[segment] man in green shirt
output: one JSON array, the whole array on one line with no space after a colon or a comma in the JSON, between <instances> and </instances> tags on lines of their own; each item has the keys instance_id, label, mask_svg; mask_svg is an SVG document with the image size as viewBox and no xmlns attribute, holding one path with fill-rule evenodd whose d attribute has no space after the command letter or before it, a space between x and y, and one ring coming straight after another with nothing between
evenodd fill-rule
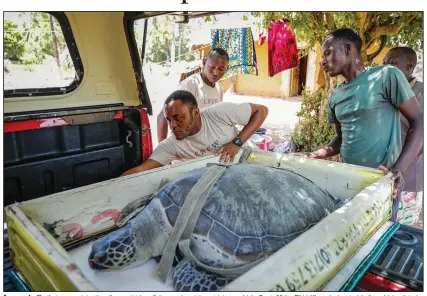
<instances>
[{"instance_id":1,"label":"man in green shirt","mask_svg":"<svg viewBox=\"0 0 427 296\"><path fill-rule=\"evenodd\" d=\"M406 78L400 70L392 66L365 67L361 60L360 54L362 43L360 36L350 29L340 29L333 32L326 37L322 46L322 69L332 77L341 75L345 78L346 82L338 86L331 92L328 102L328 121L335 126L336 136L327 146L307 154L310 157L322 159L330 157L340 153L343 159L347 163L381 169L385 172L390 170L393 174L394 184L393 199L400 192L404 182L402 176L421 150L423 146L423 117L422 110ZM400 133L400 112L409 121L410 131L403 144Z\"/></svg>"}]
</instances>

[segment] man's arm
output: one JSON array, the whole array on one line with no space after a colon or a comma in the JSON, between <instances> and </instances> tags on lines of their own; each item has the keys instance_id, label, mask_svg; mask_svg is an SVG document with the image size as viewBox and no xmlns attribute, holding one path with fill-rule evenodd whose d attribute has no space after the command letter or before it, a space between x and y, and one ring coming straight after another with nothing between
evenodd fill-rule
<instances>
[{"instance_id":1,"label":"man's arm","mask_svg":"<svg viewBox=\"0 0 427 296\"><path fill-rule=\"evenodd\" d=\"M154 150L149 159L145 161L140 165L125 172L122 176L123 176L149 170L163 166L169 164L174 160L178 158L175 152L174 146L174 142L170 137L159 144Z\"/></svg>"},{"instance_id":2,"label":"man's arm","mask_svg":"<svg viewBox=\"0 0 427 296\"><path fill-rule=\"evenodd\" d=\"M238 135L238 136L244 144L261 126L266 118L268 114L268 108L262 105L254 104L250 103L251 109L251 114L250 118L248 122L241 131Z\"/></svg>"},{"instance_id":3,"label":"man's arm","mask_svg":"<svg viewBox=\"0 0 427 296\"><path fill-rule=\"evenodd\" d=\"M393 167L394 169L404 173L420 152L423 148L423 116L421 107L419 103L415 97L409 98L409 100L402 104L399 110L402 114L409 122L409 130L401 153Z\"/></svg>"},{"instance_id":4,"label":"man's arm","mask_svg":"<svg viewBox=\"0 0 427 296\"><path fill-rule=\"evenodd\" d=\"M250 103L251 109L251 113L250 118L248 122L237 136L244 143L259 129L264 121L268 114L268 108L262 105L254 104ZM231 162L234 160L235 155L239 152L240 148L232 142L223 145L218 154L221 154L220 161Z\"/></svg>"},{"instance_id":5,"label":"man's arm","mask_svg":"<svg viewBox=\"0 0 427 296\"><path fill-rule=\"evenodd\" d=\"M420 104L415 97L412 97L400 106L399 110L409 123L409 130L401 153L394 165L390 169L383 166L378 167L385 173L391 172L393 175L394 186L392 196L394 198L400 193L404 185L403 175L410 165L423 149L423 116Z\"/></svg>"},{"instance_id":6,"label":"man's arm","mask_svg":"<svg viewBox=\"0 0 427 296\"><path fill-rule=\"evenodd\" d=\"M319 159L324 159L332 157L340 153L340 150L342 142L342 135L341 126L339 123L335 123L334 125L336 132L336 136L329 142L327 146L319 149L313 152L294 153L294 155L305 156L312 158Z\"/></svg>"},{"instance_id":7,"label":"man's arm","mask_svg":"<svg viewBox=\"0 0 427 296\"><path fill-rule=\"evenodd\" d=\"M319 149L313 152L308 156L310 157L319 159L323 159L332 157L340 153L340 150L342 142L342 135L341 126L339 123L335 123L334 125L336 132L336 136L329 142L327 146Z\"/></svg>"},{"instance_id":8,"label":"man's arm","mask_svg":"<svg viewBox=\"0 0 427 296\"><path fill-rule=\"evenodd\" d=\"M128 170L121 175L122 176L124 176L141 172L149 170L163 166L162 164L154 160L150 159L147 160L138 166L134 168Z\"/></svg>"},{"instance_id":9,"label":"man's arm","mask_svg":"<svg viewBox=\"0 0 427 296\"><path fill-rule=\"evenodd\" d=\"M163 140L167 138L168 130L168 125L163 113L163 111L161 111L157 117L157 133L158 143L162 142Z\"/></svg>"}]
</instances>

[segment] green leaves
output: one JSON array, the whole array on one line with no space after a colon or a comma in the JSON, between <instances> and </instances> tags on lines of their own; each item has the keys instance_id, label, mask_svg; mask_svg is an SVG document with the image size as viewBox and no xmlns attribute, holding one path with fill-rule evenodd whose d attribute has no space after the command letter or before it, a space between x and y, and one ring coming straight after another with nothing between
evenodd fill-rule
<instances>
[{"instance_id":1,"label":"green leaves","mask_svg":"<svg viewBox=\"0 0 427 296\"><path fill-rule=\"evenodd\" d=\"M11 21L4 20L4 58L13 61L20 62L25 54L26 45L24 37L22 33L18 31L18 25Z\"/></svg>"},{"instance_id":2,"label":"green leaves","mask_svg":"<svg viewBox=\"0 0 427 296\"><path fill-rule=\"evenodd\" d=\"M396 20L396 24L403 26L399 34L394 34L389 36L388 43L387 45L390 47L396 46L404 44L410 47L419 52L423 52L423 17L422 12L405 12Z\"/></svg>"},{"instance_id":3,"label":"green leaves","mask_svg":"<svg viewBox=\"0 0 427 296\"><path fill-rule=\"evenodd\" d=\"M32 12L22 12L19 17L29 16L27 21L23 23L24 32L17 32L17 25L12 25L12 22L4 20L4 25L9 27L12 32L9 36L9 48L5 54L5 58L10 55L9 59L26 64L42 64L48 55L49 56L56 57L52 35L52 29L50 23L50 16L48 13ZM57 45L60 53L66 50L66 43L60 26L57 20L53 17L53 30L56 36ZM5 26L5 32L9 30ZM70 59L68 63L72 66Z\"/></svg>"},{"instance_id":4,"label":"green leaves","mask_svg":"<svg viewBox=\"0 0 427 296\"><path fill-rule=\"evenodd\" d=\"M147 40L147 50L145 58L146 62L159 64L160 63L170 63L172 55L172 51L173 49L176 60L187 61L194 61L197 57L192 53L190 48L191 44L190 40L191 32L191 26L183 24L175 24L171 16L165 15L161 16L155 17L152 22L153 27L149 29ZM179 26L175 29L175 33L174 30L174 26Z\"/></svg>"},{"instance_id":5,"label":"green leaves","mask_svg":"<svg viewBox=\"0 0 427 296\"><path fill-rule=\"evenodd\" d=\"M335 135L335 130L327 121L327 116L326 109L327 111L328 92L324 89L319 89L318 91L312 92L310 90L304 89L302 95L301 109L297 114L300 120L298 122L292 135L292 139L297 146L299 146L301 151L313 151L329 142Z\"/></svg>"},{"instance_id":6,"label":"green leaves","mask_svg":"<svg viewBox=\"0 0 427 296\"><path fill-rule=\"evenodd\" d=\"M373 40L382 35L388 35L388 46L392 47L405 44L417 51L422 51L423 45L423 12L368 12L362 22L364 23L359 23L358 16L359 12L251 12L251 15L256 18L258 27L268 28L272 20L286 19L290 20L290 27L295 33L297 40L307 42L307 47L312 48L317 42L321 42L333 29L329 28L351 28L363 36L365 44L371 44ZM361 56L367 56L365 51ZM369 56L371 60L375 56ZM381 34L378 35L378 29Z\"/></svg>"}]
</instances>

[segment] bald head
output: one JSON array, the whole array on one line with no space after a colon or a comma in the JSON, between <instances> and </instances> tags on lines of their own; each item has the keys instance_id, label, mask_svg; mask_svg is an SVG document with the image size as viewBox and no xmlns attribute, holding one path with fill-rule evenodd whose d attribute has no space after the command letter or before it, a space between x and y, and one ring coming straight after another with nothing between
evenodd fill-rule
<instances>
[{"instance_id":1,"label":"bald head","mask_svg":"<svg viewBox=\"0 0 427 296\"><path fill-rule=\"evenodd\" d=\"M408 80L411 80L413 72L417 63L417 57L416 52L412 49L408 47L396 47L388 51L383 61L383 64L388 64L396 67L400 69L404 73Z\"/></svg>"},{"instance_id":2,"label":"bald head","mask_svg":"<svg viewBox=\"0 0 427 296\"><path fill-rule=\"evenodd\" d=\"M416 64L417 62L417 57L416 53L412 48L406 47L394 47L396 48L392 48L389 52L390 54L401 55L405 56L409 62L410 60Z\"/></svg>"}]
</instances>

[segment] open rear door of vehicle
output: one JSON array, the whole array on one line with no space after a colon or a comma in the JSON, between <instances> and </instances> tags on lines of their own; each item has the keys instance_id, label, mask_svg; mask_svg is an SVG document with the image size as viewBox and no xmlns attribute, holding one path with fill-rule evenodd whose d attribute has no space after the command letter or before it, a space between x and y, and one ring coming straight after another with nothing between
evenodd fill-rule
<instances>
[{"instance_id":1,"label":"open rear door of vehicle","mask_svg":"<svg viewBox=\"0 0 427 296\"><path fill-rule=\"evenodd\" d=\"M151 104L141 72L141 63L133 34L128 15L123 12L51 12L47 13L33 12L5 12L5 25L10 26L30 44L27 55L35 55L44 50L35 45L45 46L52 52L26 66L11 61L5 74L4 109L4 206L119 177L126 170L136 166L149 157L153 150L149 119ZM49 43L34 43L32 39L42 28L52 28ZM9 252L5 248L4 260L9 261ZM13 289L10 284L5 290Z\"/></svg>"},{"instance_id":2,"label":"open rear door of vehicle","mask_svg":"<svg viewBox=\"0 0 427 296\"><path fill-rule=\"evenodd\" d=\"M13 67L9 78L10 86L5 88L4 142L4 181L5 187L4 202L5 206L14 203L118 177L126 170L139 164L152 153L152 145L148 115L151 111L151 106L144 83L139 74L140 62L134 52L133 38L127 35L133 33L128 26L123 12L72 12L68 13L30 13L28 20L21 16L22 22L53 18L57 24L57 48L66 50L72 61L68 66L74 70L75 75L68 79L64 78L67 74L66 67L60 67L58 78L54 75L57 71L54 64L49 64L50 71L46 71L46 64L34 65L34 72L29 72ZM20 13L10 14L9 19L20 18ZM22 82L22 78L33 80L34 84ZM37 84L37 79L48 82ZM58 65L67 63L66 59Z\"/></svg>"}]
</instances>

